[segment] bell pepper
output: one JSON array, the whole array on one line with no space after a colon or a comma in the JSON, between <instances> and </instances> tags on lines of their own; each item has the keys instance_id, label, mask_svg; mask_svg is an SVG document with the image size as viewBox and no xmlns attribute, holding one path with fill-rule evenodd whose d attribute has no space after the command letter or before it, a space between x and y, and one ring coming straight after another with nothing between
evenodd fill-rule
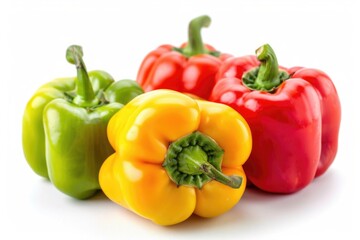
<instances>
[{"instance_id":1,"label":"bell pepper","mask_svg":"<svg viewBox=\"0 0 360 240\"><path fill-rule=\"evenodd\" d=\"M175 47L171 45L163 45L152 51L146 56L142 62L138 72L137 79L138 83L142 86L145 92L157 89L170 89L185 93L189 93L204 99L209 97L215 82L215 77L222 61L230 56L229 54L223 54L215 50L215 48L207 44L203 44L202 38L200 32L201 28L209 26L211 21L210 17L205 15L196 18L191 21L189 25L188 42L183 44L179 47Z\"/></svg>"},{"instance_id":2,"label":"bell pepper","mask_svg":"<svg viewBox=\"0 0 360 240\"><path fill-rule=\"evenodd\" d=\"M127 80L115 82L109 74L103 71L92 71L88 73L82 58L83 54L81 46L73 46L68 47L66 57L69 62L76 65L77 73L77 78L63 78L52 81L39 88L27 104L23 118L22 142L25 157L28 163L35 173L50 180L59 190L73 197L81 199L92 197L100 187L98 181L98 173L103 160L114 152L107 139L106 129L108 121L113 114L134 97L142 93L142 89L135 81Z\"/></svg>"},{"instance_id":3,"label":"bell pepper","mask_svg":"<svg viewBox=\"0 0 360 240\"><path fill-rule=\"evenodd\" d=\"M213 217L221 214L232 208L240 199L245 189L246 181L242 166L249 156L251 149L251 133L245 120L234 110L226 105L194 99L184 94L170 90L155 90L139 96L135 98L111 118L108 127L108 138L115 151L103 164L100 170L99 179L102 190L111 200L143 217L161 225L172 225L186 220L192 213L204 217Z\"/></svg>"},{"instance_id":4,"label":"bell pepper","mask_svg":"<svg viewBox=\"0 0 360 240\"><path fill-rule=\"evenodd\" d=\"M340 101L335 87L331 79L324 72L314 69L299 67L289 68L279 67L276 56L272 48L267 44L256 50L256 56L249 56L227 59L219 70L219 80L213 90L210 100L226 104L237 110L247 121L252 132L253 140L253 150L244 167L245 172L250 182L262 190L277 193L290 193L298 191L308 185L314 178L323 174L329 167L336 156L341 115Z\"/></svg>"}]
</instances>

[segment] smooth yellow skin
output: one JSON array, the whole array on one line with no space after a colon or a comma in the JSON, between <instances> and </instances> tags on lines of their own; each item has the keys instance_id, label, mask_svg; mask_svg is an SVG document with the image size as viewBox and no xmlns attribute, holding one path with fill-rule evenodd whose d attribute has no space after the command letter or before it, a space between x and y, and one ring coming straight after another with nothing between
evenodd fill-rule
<instances>
[{"instance_id":1,"label":"smooth yellow skin","mask_svg":"<svg viewBox=\"0 0 360 240\"><path fill-rule=\"evenodd\" d=\"M136 213L161 225L171 225L179 223L187 219L194 213L203 217L212 217L217 216L231 209L240 199L246 187L246 178L242 166L250 155L252 145L251 132L244 118L230 107L221 104L197 100L183 94L169 90L156 90L141 95L135 98L111 118L108 127L108 138L116 152L107 159L102 166L99 175L99 179L102 190L111 200ZM168 146L172 142L197 130L214 139L224 151L222 166L223 173L230 175L238 175L244 179L240 188L235 189L213 180L207 183L200 189L187 186L178 186L170 179L162 166Z\"/></svg>"}]
</instances>

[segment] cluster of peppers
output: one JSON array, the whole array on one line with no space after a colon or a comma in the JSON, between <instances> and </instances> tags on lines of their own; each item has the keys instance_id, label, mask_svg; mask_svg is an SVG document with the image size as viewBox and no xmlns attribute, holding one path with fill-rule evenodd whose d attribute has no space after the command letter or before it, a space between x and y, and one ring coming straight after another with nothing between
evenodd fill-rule
<instances>
[{"instance_id":1,"label":"cluster of peppers","mask_svg":"<svg viewBox=\"0 0 360 240\"><path fill-rule=\"evenodd\" d=\"M339 98L331 79L322 71L301 67L287 68L279 66L273 49L267 44L256 50L256 55L237 57L221 53L211 46L203 43L200 34L201 28L209 26L211 19L207 16L201 16L190 21L188 42L179 47L163 45L148 54L141 64L136 81L130 80L116 81L105 71L87 71L83 59L82 47L74 45L69 47L66 53L67 62L76 65L77 77L57 79L41 86L27 104L23 120L23 150L28 163L37 174L50 180L56 188L68 195L80 199L89 198L101 190L113 201L132 211L161 225L171 225L184 221L194 213L203 217L214 217L227 211L237 204L249 184L268 192L279 193L293 193L305 187L329 168L336 155L341 112Z\"/></svg>"}]
</instances>

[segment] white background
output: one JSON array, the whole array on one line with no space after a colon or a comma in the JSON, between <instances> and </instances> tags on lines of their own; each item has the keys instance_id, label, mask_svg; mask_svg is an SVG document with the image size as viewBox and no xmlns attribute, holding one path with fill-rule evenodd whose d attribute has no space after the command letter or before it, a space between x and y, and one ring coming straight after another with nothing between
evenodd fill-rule
<instances>
[{"instance_id":1,"label":"white background","mask_svg":"<svg viewBox=\"0 0 360 240\"><path fill-rule=\"evenodd\" d=\"M262 239L309 239L335 237L354 239L360 236L358 226L359 206L359 142L356 138L359 134L359 96L356 89L360 87L359 49L359 8L354 1L279 1L229 1L225 0L211 1L168 1L164 0L140 1L136 0L122 1L101 0L97 3L93 1L64 0L60 1L36 0L32 1L6 0L0 2L1 115L0 119L1 177L1 221L1 239L35 238L40 239L141 239ZM27 164L22 152L21 139L21 118L27 101L39 86L55 78L75 75L75 68L65 61L65 50L71 44L83 45L84 57L88 69L103 69L112 74L117 80L127 78L134 79L139 65L146 53L161 44L167 43L178 45L187 40L187 24L193 18L207 13L212 19L211 27L202 31L204 41L213 45L219 50L239 56L253 53L256 48L265 43L271 44L277 54L280 65L288 67L298 65L322 69L331 76L338 90L342 106L342 119L338 155L328 172L302 191L291 195L272 195L249 189L234 209L219 217L211 219L192 217L184 223L171 227L161 227L132 213L113 203L101 194L89 200L83 201L75 200L59 192L48 182L35 175Z\"/></svg>"}]
</instances>

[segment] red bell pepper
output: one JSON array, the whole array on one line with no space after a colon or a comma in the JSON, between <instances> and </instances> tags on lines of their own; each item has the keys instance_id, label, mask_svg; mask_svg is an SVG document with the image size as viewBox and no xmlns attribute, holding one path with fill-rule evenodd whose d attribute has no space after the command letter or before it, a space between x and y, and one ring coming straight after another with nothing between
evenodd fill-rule
<instances>
[{"instance_id":1,"label":"red bell pepper","mask_svg":"<svg viewBox=\"0 0 360 240\"><path fill-rule=\"evenodd\" d=\"M189 25L188 39L188 43L184 43L180 48L175 47L171 45L163 45L152 51L144 58L138 72L137 78L137 82L141 85L145 92L157 89L170 89L195 95L206 100L209 96L215 83L215 77L223 60L229 57L229 54L223 54L217 51L211 46L207 44L203 44L202 38L200 32L202 27L209 27L211 20L209 16L201 16L192 20Z\"/></svg>"},{"instance_id":2,"label":"red bell pepper","mask_svg":"<svg viewBox=\"0 0 360 240\"><path fill-rule=\"evenodd\" d=\"M254 185L263 190L276 193L289 193L297 191L305 187L316 177L324 173L329 167L333 161L337 151L341 112L339 99L334 85L330 78L322 71L308 68L296 67L288 69L279 67L275 54L270 46L266 44L258 49L255 56L249 56L227 59L219 70L217 83L214 88L209 100L226 104L237 110L247 121L251 129L253 138L253 150L244 167L245 172L248 178Z\"/></svg>"}]
</instances>

